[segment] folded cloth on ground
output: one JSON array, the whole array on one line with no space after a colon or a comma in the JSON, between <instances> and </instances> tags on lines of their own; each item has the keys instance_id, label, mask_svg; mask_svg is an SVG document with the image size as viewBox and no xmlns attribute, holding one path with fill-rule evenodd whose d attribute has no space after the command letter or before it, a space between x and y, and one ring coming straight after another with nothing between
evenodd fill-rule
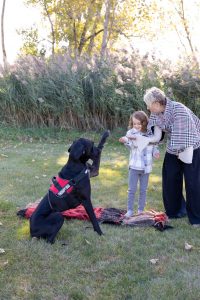
<instances>
[{"instance_id":1,"label":"folded cloth on ground","mask_svg":"<svg viewBox=\"0 0 200 300\"><path fill-rule=\"evenodd\" d=\"M137 226L153 226L160 230L161 231L167 228L168 218L166 214L162 212L158 212L154 210L148 210L150 211L145 211L141 213L128 218L124 218L122 222L122 225Z\"/></svg>"},{"instance_id":2,"label":"folded cloth on ground","mask_svg":"<svg viewBox=\"0 0 200 300\"><path fill-rule=\"evenodd\" d=\"M126 210L115 208L109 208L95 207L94 212L97 218L98 222L102 223L106 223L118 225L137 226L153 226L161 231L167 228L166 227L168 222L168 218L166 214L162 212L157 212L154 210L147 211L129 218L124 217ZM89 218L83 206L79 205L78 207L64 211L61 214L67 219L74 219L85 220L89 221ZM17 213L18 217L23 217L29 219L37 207L41 199L40 199L33 203L29 203L24 209L20 209Z\"/></svg>"}]
</instances>

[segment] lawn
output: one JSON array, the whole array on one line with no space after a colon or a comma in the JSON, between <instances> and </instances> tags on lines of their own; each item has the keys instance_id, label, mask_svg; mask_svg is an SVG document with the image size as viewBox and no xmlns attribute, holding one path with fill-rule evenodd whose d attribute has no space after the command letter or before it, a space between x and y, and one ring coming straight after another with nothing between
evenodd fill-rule
<instances>
[{"instance_id":1,"label":"lawn","mask_svg":"<svg viewBox=\"0 0 200 300\"><path fill-rule=\"evenodd\" d=\"M89 222L74 220L66 220L54 245L47 244L43 241L31 241L29 234L29 222L16 216L16 211L44 195L48 189L50 180L67 160L67 149L74 138L79 136L92 138L97 142L100 134L92 132L84 133L50 130L21 130L2 127L0 131L0 157L1 179L0 212L0 248L6 252L0 253L0 300L33 299L48 299L63 300L68 299L127 300L184 299L195 300L200 299L200 229L191 227L188 222L187 218L169 221L173 229L160 232L151 227L144 228L138 227L127 227L104 224L100 225L105 235L101 238L94 232ZM122 132L116 130L109 139L102 154L101 168L99 177L91 178L93 206L126 208L128 165L128 150L122 145L117 142ZM163 207L161 195L161 169L165 146L161 146L161 159L156 161L150 179L147 200L147 209L151 208L163 211ZM185 241L193 246L192 250L185 250ZM153 265L150 260L155 258L159 260ZM64 240L66 245L62 246Z\"/></svg>"}]
</instances>

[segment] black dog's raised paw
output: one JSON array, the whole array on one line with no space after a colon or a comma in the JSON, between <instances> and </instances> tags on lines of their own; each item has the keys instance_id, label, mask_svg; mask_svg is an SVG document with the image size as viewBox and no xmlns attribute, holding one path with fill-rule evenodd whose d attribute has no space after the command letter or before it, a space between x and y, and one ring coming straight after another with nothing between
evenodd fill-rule
<instances>
[{"instance_id":1,"label":"black dog's raised paw","mask_svg":"<svg viewBox=\"0 0 200 300\"><path fill-rule=\"evenodd\" d=\"M102 135L102 136L97 147L98 147L99 150L102 150L107 138L108 138L110 134L110 130L106 130Z\"/></svg>"}]
</instances>

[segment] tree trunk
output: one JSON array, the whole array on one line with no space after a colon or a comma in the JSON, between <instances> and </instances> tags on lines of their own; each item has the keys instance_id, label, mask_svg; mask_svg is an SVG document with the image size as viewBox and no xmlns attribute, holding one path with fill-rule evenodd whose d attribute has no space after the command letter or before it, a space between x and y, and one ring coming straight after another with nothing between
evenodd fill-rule
<instances>
[{"instance_id":1,"label":"tree trunk","mask_svg":"<svg viewBox=\"0 0 200 300\"><path fill-rule=\"evenodd\" d=\"M104 24L104 31L102 40L101 51L100 50L101 57L102 59L105 55L105 54L107 46L108 29L110 14L111 4L110 0L107 0L106 3L106 8Z\"/></svg>"},{"instance_id":2,"label":"tree trunk","mask_svg":"<svg viewBox=\"0 0 200 300\"><path fill-rule=\"evenodd\" d=\"M51 19L49 12L47 7L46 0L44 0L44 8L48 18L50 25L51 29L52 43L51 41L52 45L52 57L54 57L55 53L55 41L56 43L55 38L55 32L53 22Z\"/></svg>"},{"instance_id":3,"label":"tree trunk","mask_svg":"<svg viewBox=\"0 0 200 300\"><path fill-rule=\"evenodd\" d=\"M188 24L188 23L185 17L184 2L185 1L181 0L181 10L180 17L181 17L184 28L186 35L186 37L188 41L192 54L195 56L195 53L191 38L189 29Z\"/></svg>"},{"instance_id":4,"label":"tree trunk","mask_svg":"<svg viewBox=\"0 0 200 300\"><path fill-rule=\"evenodd\" d=\"M87 32L90 19L91 19L92 13L93 4L95 3L95 0L92 0L88 9L87 18L85 22L83 30L81 36L79 45L78 50L79 56L80 56L86 41L86 34Z\"/></svg>"},{"instance_id":5,"label":"tree trunk","mask_svg":"<svg viewBox=\"0 0 200 300\"><path fill-rule=\"evenodd\" d=\"M73 21L73 29L74 43L74 52L75 60L77 60L77 52L78 48L77 39L76 24L75 19Z\"/></svg>"},{"instance_id":6,"label":"tree trunk","mask_svg":"<svg viewBox=\"0 0 200 300\"><path fill-rule=\"evenodd\" d=\"M6 0L3 0L2 10L1 17L1 35L2 45L3 61L4 70L6 71L8 66L7 57L5 46L4 31L4 20L5 6Z\"/></svg>"},{"instance_id":7,"label":"tree trunk","mask_svg":"<svg viewBox=\"0 0 200 300\"><path fill-rule=\"evenodd\" d=\"M89 46L88 47L88 52L90 56L92 52L92 51L94 47L94 43L95 33L97 26L98 23L100 18L101 14L100 15L101 10L98 6L97 8L96 17L94 23L93 22L92 34L90 38Z\"/></svg>"}]
</instances>

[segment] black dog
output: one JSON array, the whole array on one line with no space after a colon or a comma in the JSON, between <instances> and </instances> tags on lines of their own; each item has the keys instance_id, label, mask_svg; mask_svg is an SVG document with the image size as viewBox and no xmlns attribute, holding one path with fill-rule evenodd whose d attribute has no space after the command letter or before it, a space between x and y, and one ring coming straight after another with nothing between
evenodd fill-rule
<instances>
[{"instance_id":1,"label":"black dog","mask_svg":"<svg viewBox=\"0 0 200 300\"><path fill-rule=\"evenodd\" d=\"M109 131L106 131L102 136L98 146L94 146L94 142L81 138L74 142L69 149L69 158L67 163L61 170L58 175L52 179L52 184L48 192L41 201L30 219L30 231L31 237L42 238L50 243L54 243L57 234L64 222L64 218L61 213L63 211L74 208L81 204L83 205L92 223L94 229L100 236L102 232L96 218L91 201L91 194L90 177L97 176L99 171L101 151L107 138L109 135ZM94 162L91 164L87 163L90 158Z\"/></svg>"}]
</instances>

